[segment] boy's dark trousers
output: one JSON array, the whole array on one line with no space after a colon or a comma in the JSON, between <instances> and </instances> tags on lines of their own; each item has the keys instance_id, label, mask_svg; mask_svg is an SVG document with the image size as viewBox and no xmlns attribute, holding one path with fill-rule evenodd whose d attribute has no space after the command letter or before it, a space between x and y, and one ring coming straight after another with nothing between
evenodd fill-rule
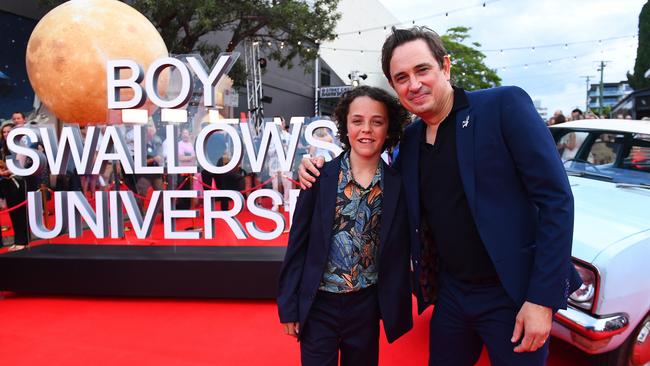
<instances>
[{"instance_id":1,"label":"boy's dark trousers","mask_svg":"<svg viewBox=\"0 0 650 366\"><path fill-rule=\"evenodd\" d=\"M337 366L340 352L340 366L374 366L378 365L379 329L379 310L376 286L371 286L355 292L339 294L319 291L309 312L305 326L300 328L301 360L303 366Z\"/></svg>"}]
</instances>

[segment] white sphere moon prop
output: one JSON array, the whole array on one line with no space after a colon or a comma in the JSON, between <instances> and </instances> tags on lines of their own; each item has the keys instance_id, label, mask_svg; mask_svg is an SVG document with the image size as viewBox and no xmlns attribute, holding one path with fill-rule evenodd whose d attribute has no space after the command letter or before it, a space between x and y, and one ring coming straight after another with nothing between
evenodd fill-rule
<instances>
[{"instance_id":1,"label":"white sphere moon prop","mask_svg":"<svg viewBox=\"0 0 650 366\"><path fill-rule=\"evenodd\" d=\"M26 57L26 65L30 82L36 94L45 105L61 120L82 125L107 123L106 61L110 59L132 59L145 69L156 59L169 56L163 40L156 29L147 18L130 6L115 0L72 0L57 7L45 15L36 26L28 42ZM159 86L162 94L165 89L168 78L164 72L159 79ZM127 89L122 91L121 100L130 99L132 92Z\"/></svg>"}]
</instances>

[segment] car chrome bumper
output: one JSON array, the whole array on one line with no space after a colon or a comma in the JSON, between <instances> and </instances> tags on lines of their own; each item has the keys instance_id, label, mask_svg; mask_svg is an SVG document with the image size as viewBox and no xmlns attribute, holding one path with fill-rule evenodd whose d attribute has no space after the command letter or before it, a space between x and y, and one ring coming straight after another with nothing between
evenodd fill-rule
<instances>
[{"instance_id":1,"label":"car chrome bumper","mask_svg":"<svg viewBox=\"0 0 650 366\"><path fill-rule=\"evenodd\" d=\"M620 313L597 317L578 310L570 306L565 310L559 310L555 315L556 322L567 328L571 331L591 341L602 341L610 338L625 331L629 324L629 319L627 314Z\"/></svg>"}]
</instances>

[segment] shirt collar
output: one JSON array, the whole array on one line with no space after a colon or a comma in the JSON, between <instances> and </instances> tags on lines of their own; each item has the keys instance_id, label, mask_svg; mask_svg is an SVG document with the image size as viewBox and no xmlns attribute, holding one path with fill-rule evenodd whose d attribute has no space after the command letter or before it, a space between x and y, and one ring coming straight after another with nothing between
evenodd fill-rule
<instances>
[{"instance_id":1,"label":"shirt collar","mask_svg":"<svg viewBox=\"0 0 650 366\"><path fill-rule=\"evenodd\" d=\"M450 119L454 118L457 111L461 109L469 107L469 102L464 90L460 87L452 86L454 95L453 96L453 103L452 108L450 112L446 118L441 123L441 124L446 122ZM422 135L421 133L420 140L422 142L426 142L426 128L423 128Z\"/></svg>"},{"instance_id":2,"label":"shirt collar","mask_svg":"<svg viewBox=\"0 0 650 366\"><path fill-rule=\"evenodd\" d=\"M347 186L349 182L358 186L362 189L364 189L353 177L350 165L350 152L348 149L344 154L341 159L341 173L340 177L339 188ZM384 189L383 188L383 180L381 179L383 175L383 165L381 159L378 163L376 171L374 176L368 188L369 189L373 187L377 184L381 184L380 188Z\"/></svg>"},{"instance_id":3,"label":"shirt collar","mask_svg":"<svg viewBox=\"0 0 650 366\"><path fill-rule=\"evenodd\" d=\"M469 106L469 103L466 95L464 89L457 87L453 86L454 95L454 99L452 109L450 115L456 112L461 109L465 108Z\"/></svg>"}]
</instances>

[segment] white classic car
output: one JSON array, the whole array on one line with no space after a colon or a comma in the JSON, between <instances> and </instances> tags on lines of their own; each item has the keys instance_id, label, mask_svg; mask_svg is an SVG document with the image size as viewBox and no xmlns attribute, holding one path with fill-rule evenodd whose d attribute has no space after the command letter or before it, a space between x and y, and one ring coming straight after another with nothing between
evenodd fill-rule
<instances>
[{"instance_id":1,"label":"white classic car","mask_svg":"<svg viewBox=\"0 0 650 366\"><path fill-rule=\"evenodd\" d=\"M550 127L565 166L575 199L575 223L572 254L574 264L584 282L583 286L570 296L568 308L555 314L552 335L569 343L590 354L595 365L650 365L650 121L624 120L579 120L556 125Z\"/></svg>"}]
</instances>

